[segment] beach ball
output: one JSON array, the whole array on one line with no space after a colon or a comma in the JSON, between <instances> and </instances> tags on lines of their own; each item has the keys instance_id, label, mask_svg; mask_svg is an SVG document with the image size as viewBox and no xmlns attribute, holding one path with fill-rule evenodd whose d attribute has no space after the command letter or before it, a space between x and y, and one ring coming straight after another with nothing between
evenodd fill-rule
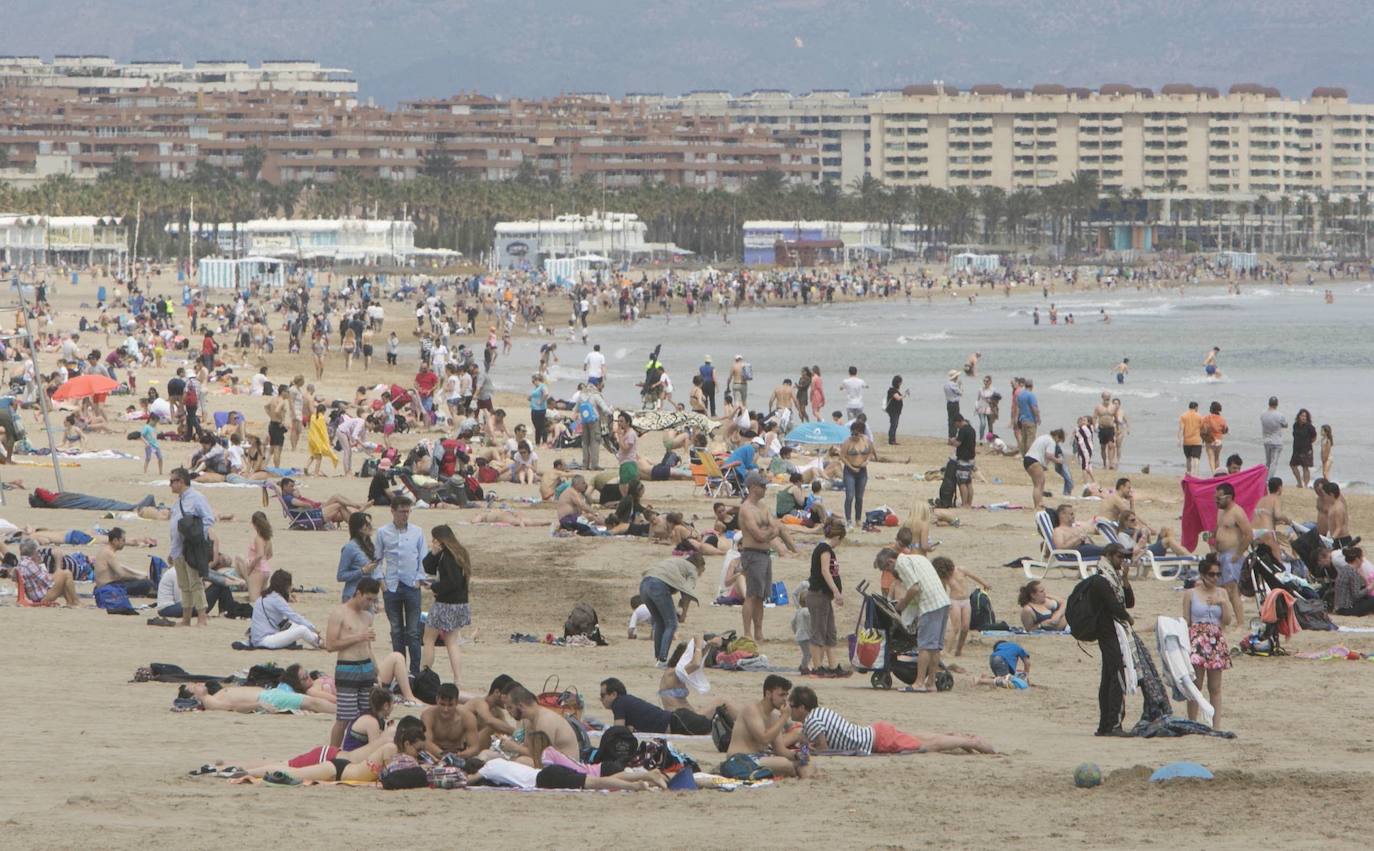
<instances>
[{"instance_id":1,"label":"beach ball","mask_svg":"<svg viewBox=\"0 0 1374 851\"><path fill-rule=\"evenodd\" d=\"M1073 777L1075 786L1079 788L1092 788L1102 784L1102 773L1099 765L1084 762L1075 769Z\"/></svg>"}]
</instances>

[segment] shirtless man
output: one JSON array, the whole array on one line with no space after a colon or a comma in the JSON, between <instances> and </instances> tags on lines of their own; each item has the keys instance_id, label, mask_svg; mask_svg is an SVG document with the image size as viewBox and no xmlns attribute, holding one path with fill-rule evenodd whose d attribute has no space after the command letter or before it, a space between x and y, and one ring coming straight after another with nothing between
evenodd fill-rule
<instances>
[{"instance_id":1,"label":"shirtless man","mask_svg":"<svg viewBox=\"0 0 1374 851\"><path fill-rule=\"evenodd\" d=\"M478 741L489 743L492 736L512 735L517 727L506 710L504 697L506 690L518 684L508 674L500 674L493 680L487 694L480 699L469 701L466 707L472 711L479 726Z\"/></svg>"},{"instance_id":2,"label":"shirtless man","mask_svg":"<svg viewBox=\"0 0 1374 851\"><path fill-rule=\"evenodd\" d=\"M329 745L340 747L348 725L369 708L369 693L378 678L370 644L375 640L372 609L380 592L380 583L375 577L366 576L359 580L354 596L332 610L327 622L323 647L337 654L335 673L336 695L336 720L331 730Z\"/></svg>"},{"instance_id":3,"label":"shirtless man","mask_svg":"<svg viewBox=\"0 0 1374 851\"><path fill-rule=\"evenodd\" d=\"M1086 558L1096 559L1101 556L1103 548L1093 543L1094 530L1088 528L1079 528L1074 525L1075 511L1071 505L1063 504L1057 508L1058 524L1053 531L1053 542L1056 550L1077 550Z\"/></svg>"},{"instance_id":4,"label":"shirtless man","mask_svg":"<svg viewBox=\"0 0 1374 851\"><path fill-rule=\"evenodd\" d=\"M1268 546L1276 558L1280 556L1285 540L1279 537L1278 530L1281 525L1290 525L1292 520L1283 513L1282 504L1283 480L1278 477L1271 477L1267 484L1267 493L1257 504L1253 514L1254 534L1261 536L1255 539L1257 543Z\"/></svg>"},{"instance_id":5,"label":"shirtless man","mask_svg":"<svg viewBox=\"0 0 1374 851\"><path fill-rule=\"evenodd\" d=\"M1328 480L1324 486L1327 499L1327 509L1326 513L1327 529L1325 534L1333 540L1339 548L1359 543L1351 538L1349 529L1347 504L1336 482Z\"/></svg>"},{"instance_id":6,"label":"shirtless man","mask_svg":"<svg viewBox=\"0 0 1374 851\"><path fill-rule=\"evenodd\" d=\"M1104 469L1113 469L1115 465L1116 416L1111 403L1111 393L1104 390L1101 395L1101 400L1093 409L1093 416L1101 449L1101 455Z\"/></svg>"},{"instance_id":7,"label":"shirtless man","mask_svg":"<svg viewBox=\"0 0 1374 851\"><path fill-rule=\"evenodd\" d=\"M286 385L279 385L277 395L271 396L265 404L265 410L269 420L268 425L269 453L271 460L271 466L281 467L281 455L288 430L287 426L288 406L287 398L289 391Z\"/></svg>"},{"instance_id":8,"label":"shirtless man","mask_svg":"<svg viewBox=\"0 0 1374 851\"><path fill-rule=\"evenodd\" d=\"M1222 375L1217 364L1217 356L1220 351L1220 347L1213 347L1205 356L1203 364L1205 376L1210 379L1221 379Z\"/></svg>"},{"instance_id":9,"label":"shirtless man","mask_svg":"<svg viewBox=\"0 0 1374 851\"><path fill-rule=\"evenodd\" d=\"M788 746L799 737L799 732L785 733L791 719L785 706L792 683L782 676L770 674L764 679L762 700L744 705L734 723L730 745L730 755L743 754L753 758L759 766L768 769L778 776L809 779L815 776L813 766L799 764L796 753Z\"/></svg>"},{"instance_id":10,"label":"shirtless man","mask_svg":"<svg viewBox=\"0 0 1374 851\"><path fill-rule=\"evenodd\" d=\"M156 597L156 587L149 578L121 565L116 554L127 544L124 529L115 526L107 534L107 542L97 553L93 561L95 585L99 587L109 584L119 584L129 596Z\"/></svg>"},{"instance_id":11,"label":"shirtless man","mask_svg":"<svg viewBox=\"0 0 1374 851\"><path fill-rule=\"evenodd\" d=\"M1251 524L1244 511L1236 502L1234 488L1230 483L1219 483L1215 492L1215 501L1218 509L1217 526L1211 540L1212 548L1217 553L1221 572L1219 583L1229 596L1234 613L1243 612L1241 596L1238 585L1245 557L1253 539Z\"/></svg>"},{"instance_id":12,"label":"shirtless man","mask_svg":"<svg viewBox=\"0 0 1374 851\"><path fill-rule=\"evenodd\" d=\"M748 382L744 375L745 362L742 355L737 354L734 358L729 375L729 388L733 396L738 402L740 406L747 408ZM726 301L722 303L728 312L728 296Z\"/></svg>"},{"instance_id":13,"label":"shirtless man","mask_svg":"<svg viewBox=\"0 0 1374 851\"><path fill-rule=\"evenodd\" d=\"M768 405L769 411L779 416L780 427L785 430L798 416L798 410L795 389L790 378L784 380L771 394Z\"/></svg>"},{"instance_id":14,"label":"shirtless man","mask_svg":"<svg viewBox=\"0 0 1374 851\"><path fill-rule=\"evenodd\" d=\"M522 686L515 686L507 696L513 718L520 723L527 739L530 731L539 731L547 736L552 747L574 761L582 761L579 744L568 721L560 714L538 704L534 695ZM525 745L507 736L500 740L501 750L506 753L519 754L516 760L529 765L539 766L539 755L529 753Z\"/></svg>"},{"instance_id":15,"label":"shirtless man","mask_svg":"<svg viewBox=\"0 0 1374 851\"><path fill-rule=\"evenodd\" d=\"M479 725L475 714L468 708L460 704L460 691L455 683L443 683L438 688L435 706L426 709L421 717L428 735L427 750L437 757L449 753L464 757L476 756L483 748L483 741L479 734Z\"/></svg>"},{"instance_id":16,"label":"shirtless man","mask_svg":"<svg viewBox=\"0 0 1374 851\"><path fill-rule=\"evenodd\" d=\"M759 642L763 641L762 626L765 601L771 592L773 582L770 550L775 539L780 540L793 556L798 553L783 525L762 502L767 490L767 477L755 470L746 477L747 498L739 510L740 538L740 566L746 580L746 594L742 608L743 634Z\"/></svg>"},{"instance_id":17,"label":"shirtless man","mask_svg":"<svg viewBox=\"0 0 1374 851\"><path fill-rule=\"evenodd\" d=\"M555 513L559 520L560 528L571 530L582 536L591 536L596 534L589 524L597 523L585 494L589 486L581 474L572 476L570 486L566 488L558 498Z\"/></svg>"}]
</instances>

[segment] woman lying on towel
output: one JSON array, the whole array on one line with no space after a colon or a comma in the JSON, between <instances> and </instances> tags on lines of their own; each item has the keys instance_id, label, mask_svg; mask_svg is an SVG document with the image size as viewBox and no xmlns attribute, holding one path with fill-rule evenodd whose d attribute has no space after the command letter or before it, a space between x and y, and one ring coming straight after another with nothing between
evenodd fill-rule
<instances>
[{"instance_id":1,"label":"woman lying on towel","mask_svg":"<svg viewBox=\"0 0 1374 851\"><path fill-rule=\"evenodd\" d=\"M336 758L343 757L350 762L361 762L382 746L392 740L392 736L387 730L394 703L392 694L384 688L374 687L369 694L369 712L357 717L346 727L340 748L324 745L316 747L287 761L286 766L288 770L330 763ZM252 769L248 773L273 770L281 766L274 764L258 769Z\"/></svg>"},{"instance_id":2,"label":"woman lying on towel","mask_svg":"<svg viewBox=\"0 0 1374 851\"><path fill-rule=\"evenodd\" d=\"M400 719L389 742L383 736L375 743L347 752L340 753L326 762L298 767L287 764L274 764L248 769L247 774L253 777L262 777L274 772L280 772L302 781L376 782L387 772L396 768L415 766L423 753L426 740L426 727L419 718L411 716Z\"/></svg>"},{"instance_id":3,"label":"woman lying on towel","mask_svg":"<svg viewBox=\"0 0 1374 851\"><path fill-rule=\"evenodd\" d=\"M662 790L667 788L667 779L660 771L641 768L627 768L602 776L602 772L609 768L621 768L610 763L589 765L575 761L553 747L547 735L539 731L529 731L526 742L529 751L540 755L539 766L527 765L523 756L520 760L493 759L484 763L479 770L481 777L494 785L510 786L523 789L556 789L634 791Z\"/></svg>"},{"instance_id":4,"label":"woman lying on towel","mask_svg":"<svg viewBox=\"0 0 1374 851\"><path fill-rule=\"evenodd\" d=\"M222 686L216 682L182 684L178 690L178 699L195 699L203 710L225 711L247 713L260 711L270 713L305 711L334 714L336 708L335 703L324 696L309 694L312 683L298 664L287 668L279 685L271 689L249 686Z\"/></svg>"}]
</instances>

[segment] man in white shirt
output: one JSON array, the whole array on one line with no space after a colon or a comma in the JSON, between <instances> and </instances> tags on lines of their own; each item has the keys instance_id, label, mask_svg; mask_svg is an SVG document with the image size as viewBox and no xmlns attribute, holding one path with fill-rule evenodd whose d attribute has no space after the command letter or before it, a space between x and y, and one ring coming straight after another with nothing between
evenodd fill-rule
<instances>
[{"instance_id":1,"label":"man in white shirt","mask_svg":"<svg viewBox=\"0 0 1374 851\"><path fill-rule=\"evenodd\" d=\"M606 360L600 349L600 344L596 344L591 352L587 354L584 360L584 366L588 383L594 385L600 389L604 389L605 373L605 366Z\"/></svg>"},{"instance_id":2,"label":"man in white shirt","mask_svg":"<svg viewBox=\"0 0 1374 851\"><path fill-rule=\"evenodd\" d=\"M848 377L841 382L841 389L845 397L847 418L851 421L863 412L863 392L867 387L867 383L858 377L858 368L851 365L848 369Z\"/></svg>"},{"instance_id":3,"label":"man in white shirt","mask_svg":"<svg viewBox=\"0 0 1374 851\"><path fill-rule=\"evenodd\" d=\"M261 366L257 374L252 377L250 385L250 395L255 396L262 396L264 391L264 386L267 381L267 366Z\"/></svg>"}]
</instances>

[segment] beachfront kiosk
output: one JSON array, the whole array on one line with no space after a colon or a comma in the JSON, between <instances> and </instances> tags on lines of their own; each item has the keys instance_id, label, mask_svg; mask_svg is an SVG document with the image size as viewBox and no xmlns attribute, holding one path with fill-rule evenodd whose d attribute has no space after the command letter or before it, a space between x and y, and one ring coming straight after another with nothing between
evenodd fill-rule
<instances>
[{"instance_id":1,"label":"beachfront kiosk","mask_svg":"<svg viewBox=\"0 0 1374 851\"><path fill-rule=\"evenodd\" d=\"M996 272L1000 267L1000 256L995 254L977 254L969 252L955 254L950 261L951 270L956 272L965 271L970 271L978 273L989 273Z\"/></svg>"},{"instance_id":2,"label":"beachfront kiosk","mask_svg":"<svg viewBox=\"0 0 1374 851\"><path fill-rule=\"evenodd\" d=\"M1221 251L1216 254L1216 262L1219 267L1243 272L1254 268L1258 263L1258 254L1251 252Z\"/></svg>"},{"instance_id":3,"label":"beachfront kiosk","mask_svg":"<svg viewBox=\"0 0 1374 851\"><path fill-rule=\"evenodd\" d=\"M232 289L245 290L253 284L276 287L285 286L288 271L286 261L267 257L244 257L235 259L221 258L203 258L198 261L198 277L200 286L209 289Z\"/></svg>"}]
</instances>

